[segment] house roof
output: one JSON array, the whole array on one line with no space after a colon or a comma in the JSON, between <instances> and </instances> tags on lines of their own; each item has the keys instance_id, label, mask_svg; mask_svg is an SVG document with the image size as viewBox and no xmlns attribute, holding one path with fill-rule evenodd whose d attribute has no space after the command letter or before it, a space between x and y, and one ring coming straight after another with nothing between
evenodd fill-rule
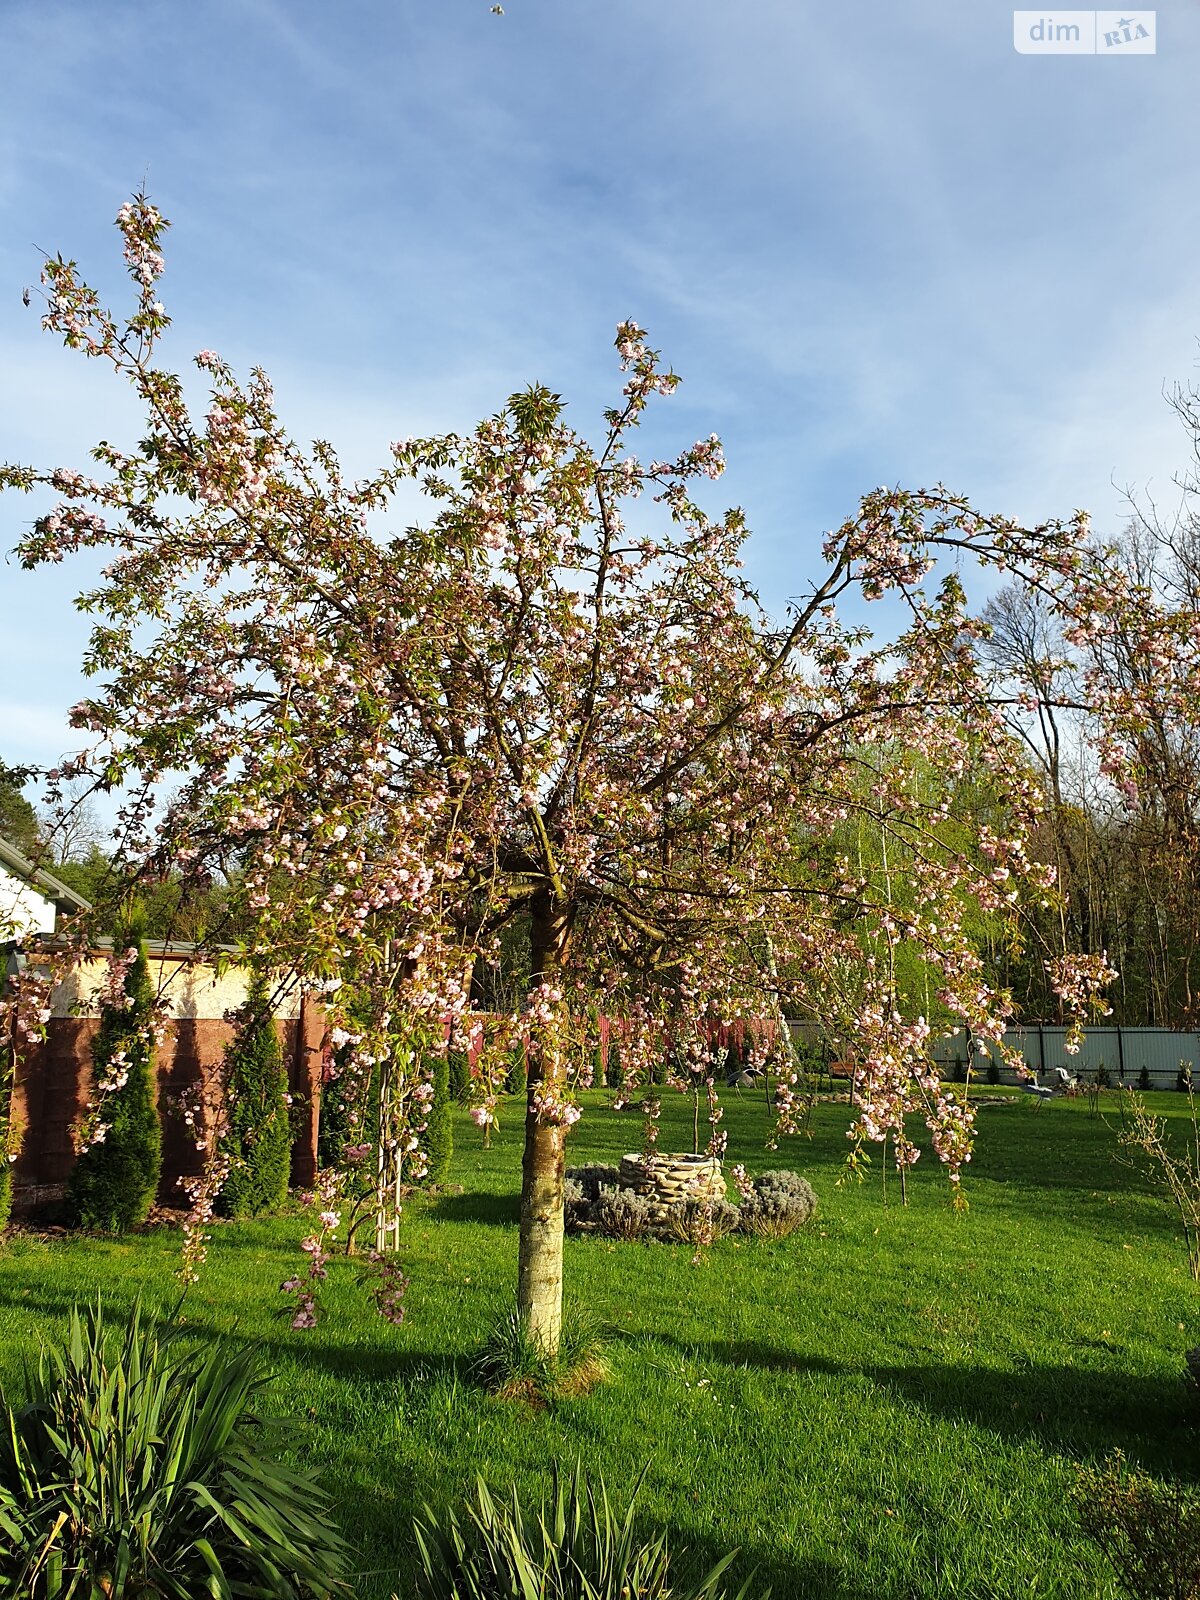
<instances>
[{"instance_id":1,"label":"house roof","mask_svg":"<svg viewBox=\"0 0 1200 1600\"><path fill-rule=\"evenodd\" d=\"M61 911L72 912L91 909L90 903L52 874L37 867L0 835L0 867L37 888Z\"/></svg>"}]
</instances>

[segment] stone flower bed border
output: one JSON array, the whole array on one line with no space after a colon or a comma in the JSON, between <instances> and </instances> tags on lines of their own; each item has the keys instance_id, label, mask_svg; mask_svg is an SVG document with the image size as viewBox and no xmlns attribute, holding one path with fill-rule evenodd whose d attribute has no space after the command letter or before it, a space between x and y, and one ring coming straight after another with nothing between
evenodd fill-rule
<instances>
[{"instance_id":1,"label":"stone flower bed border","mask_svg":"<svg viewBox=\"0 0 1200 1600\"><path fill-rule=\"evenodd\" d=\"M816 1196L808 1181L786 1168L739 1179L739 1203L729 1203L722 1166L715 1158L688 1154L660 1154L649 1158L629 1153L617 1167L599 1164L569 1169L566 1174L566 1223L569 1233L592 1233L615 1239L654 1239L672 1242L704 1243L733 1232L751 1236L782 1238L807 1222L816 1212Z\"/></svg>"}]
</instances>

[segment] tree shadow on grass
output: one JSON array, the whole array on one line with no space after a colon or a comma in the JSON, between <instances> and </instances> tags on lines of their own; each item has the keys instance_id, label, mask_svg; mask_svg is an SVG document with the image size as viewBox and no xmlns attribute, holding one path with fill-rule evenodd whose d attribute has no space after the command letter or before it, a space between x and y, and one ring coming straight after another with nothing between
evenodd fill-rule
<instances>
[{"instance_id":1,"label":"tree shadow on grass","mask_svg":"<svg viewBox=\"0 0 1200 1600\"><path fill-rule=\"evenodd\" d=\"M174 1295L140 1294L137 1284L117 1290L106 1289L101 1301L106 1325L116 1329L128 1321L135 1301L140 1299L149 1325L164 1325L178 1320L183 1338L205 1344L252 1345L262 1352L264 1367L277 1374L298 1367L364 1384L387 1383L402 1387L414 1382L435 1383L441 1378L471 1386L470 1371L474 1354L455 1355L440 1347L427 1348L399 1347L385 1335L377 1340L333 1342L320 1329L298 1336L290 1328L291 1306L283 1308L268 1330L262 1331L230 1319L205 1301L175 1291ZM0 1287L0 1312L12 1309L60 1320L64 1327L71 1310L95 1304L96 1295L82 1295L65 1286L61 1288L32 1287L15 1293ZM38 1329L39 1337L55 1337L50 1329Z\"/></svg>"},{"instance_id":2,"label":"tree shadow on grass","mask_svg":"<svg viewBox=\"0 0 1200 1600\"><path fill-rule=\"evenodd\" d=\"M731 1598L746 1584L746 1600L759 1600L769 1592L770 1600L867 1600L861 1588L852 1582L844 1569L822 1558L785 1555L776 1547L720 1540L719 1530L712 1535L698 1535L694 1529L670 1525L646 1530L650 1533L665 1532L672 1557L671 1574L677 1585L684 1579L698 1582L735 1547L738 1553L720 1581L720 1588Z\"/></svg>"},{"instance_id":3,"label":"tree shadow on grass","mask_svg":"<svg viewBox=\"0 0 1200 1600\"><path fill-rule=\"evenodd\" d=\"M687 1343L657 1336L709 1362L778 1372L866 1378L933 1416L966 1422L1016 1441L1034 1439L1049 1449L1080 1459L1097 1459L1117 1448L1149 1469L1197 1481L1197 1432L1184 1379L1051 1363L1016 1363L1010 1368L940 1363L901 1365L839 1363L824 1356L793 1353L754 1341Z\"/></svg>"},{"instance_id":4,"label":"tree shadow on grass","mask_svg":"<svg viewBox=\"0 0 1200 1600\"><path fill-rule=\"evenodd\" d=\"M516 1192L497 1194L477 1191L443 1196L430 1206L426 1214L430 1219L440 1221L481 1223L494 1226L513 1227L519 1225L520 1211L520 1195Z\"/></svg>"},{"instance_id":5,"label":"tree shadow on grass","mask_svg":"<svg viewBox=\"0 0 1200 1600\"><path fill-rule=\"evenodd\" d=\"M1098 1459L1116 1448L1151 1469L1196 1480L1196 1432L1187 1415L1187 1400L1183 1379L1043 1363L1003 1370L960 1366L868 1368L868 1375L931 1414L966 1420L1011 1438L1035 1438L1052 1448L1075 1457Z\"/></svg>"}]
</instances>

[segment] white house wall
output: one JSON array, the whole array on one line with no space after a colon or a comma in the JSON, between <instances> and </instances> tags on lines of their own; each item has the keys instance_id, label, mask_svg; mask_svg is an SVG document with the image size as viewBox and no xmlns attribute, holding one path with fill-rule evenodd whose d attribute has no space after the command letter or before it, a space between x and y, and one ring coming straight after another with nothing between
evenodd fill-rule
<instances>
[{"instance_id":1,"label":"white house wall","mask_svg":"<svg viewBox=\"0 0 1200 1600\"><path fill-rule=\"evenodd\" d=\"M55 930L55 905L29 884L0 867L0 939L24 939L39 933L51 933Z\"/></svg>"},{"instance_id":2,"label":"white house wall","mask_svg":"<svg viewBox=\"0 0 1200 1600\"><path fill-rule=\"evenodd\" d=\"M242 1005L247 997L249 976L245 968L231 967L219 975L211 966L152 955L148 958L152 985L165 1003L167 1016L176 1019L219 1020ZM98 997L104 983L107 963L100 958L83 964L52 995L52 1011L55 1016L95 1015L99 1012ZM276 1008L276 1017L292 1020L300 1014L299 992L293 988Z\"/></svg>"}]
</instances>

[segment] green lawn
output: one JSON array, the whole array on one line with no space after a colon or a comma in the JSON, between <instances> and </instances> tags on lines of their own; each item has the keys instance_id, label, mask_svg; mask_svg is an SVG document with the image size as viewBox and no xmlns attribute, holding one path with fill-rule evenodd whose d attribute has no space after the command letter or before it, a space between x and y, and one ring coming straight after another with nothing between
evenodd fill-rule
<instances>
[{"instance_id":1,"label":"green lawn","mask_svg":"<svg viewBox=\"0 0 1200 1600\"><path fill-rule=\"evenodd\" d=\"M762 1103L729 1097L730 1160L802 1170L816 1186L821 1208L815 1224L782 1243L722 1241L696 1266L689 1247L568 1240L567 1293L613 1325L612 1379L597 1392L543 1411L490 1399L469 1385L465 1365L514 1289L521 1118L515 1105L489 1151L466 1118L458 1122L455 1178L465 1191L411 1213L407 1234L410 1320L397 1330L377 1319L363 1301L353 1262L337 1262L327 1289L328 1316L315 1333L294 1333L279 1316L278 1282L295 1268L300 1219L219 1229L205 1276L184 1307L195 1334L260 1340L278 1376L273 1400L292 1425L290 1452L320 1469L363 1556L362 1597L404 1593L412 1512L462 1496L478 1470L496 1484L540 1485L552 1458L584 1458L622 1498L648 1462L641 1512L700 1563L739 1545L738 1576L754 1565L776 1596L823 1600L1115 1596L1103 1565L1075 1535L1067 1498L1075 1464L1119 1447L1150 1470L1194 1475L1198 1455L1181 1384L1184 1351L1200 1341L1197 1295L1175 1220L1145 1181L1114 1161L1115 1134L1083 1101L1035 1104L1019 1095L981 1111L978 1153L968 1172L969 1213L951 1212L946 1181L927 1156L912 1175L909 1208L883 1203L878 1162L867 1184L836 1187L846 1149L846 1106L818 1107L813 1136L766 1153ZM98 1293L118 1313L139 1293L154 1308L173 1304L178 1237L165 1230L126 1242L16 1238L0 1249L0 1378L19 1382L22 1360L62 1327L67 1306ZM639 1140L639 1124L596 1108L574 1131L571 1160L615 1159ZM663 1148L691 1148L690 1110L679 1104L666 1112ZM1151 1096L1158 1109L1180 1115L1182 1097Z\"/></svg>"}]
</instances>

